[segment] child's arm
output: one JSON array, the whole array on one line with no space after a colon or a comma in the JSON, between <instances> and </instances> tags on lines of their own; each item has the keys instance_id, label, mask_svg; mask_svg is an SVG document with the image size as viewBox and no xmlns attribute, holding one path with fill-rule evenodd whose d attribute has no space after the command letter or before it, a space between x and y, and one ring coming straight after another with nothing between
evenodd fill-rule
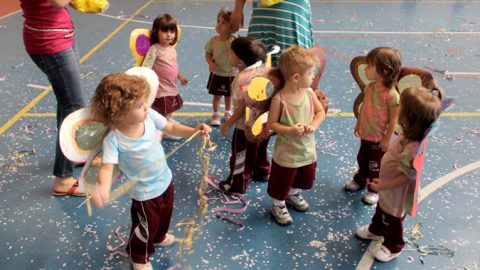
<instances>
[{"instance_id":1,"label":"child's arm","mask_svg":"<svg viewBox=\"0 0 480 270\"><path fill-rule=\"evenodd\" d=\"M383 152L387 152L390 142L392 136L397 122L399 111L399 106L397 105L388 105L389 107L389 119L387 129L387 131L383 137L380 142L380 146Z\"/></svg>"},{"instance_id":2,"label":"child's arm","mask_svg":"<svg viewBox=\"0 0 480 270\"><path fill-rule=\"evenodd\" d=\"M216 68L216 65L213 59L213 55L211 53L207 52L205 54L206 61L209 66L209 70L210 72L214 72Z\"/></svg>"},{"instance_id":3,"label":"child's arm","mask_svg":"<svg viewBox=\"0 0 480 270\"><path fill-rule=\"evenodd\" d=\"M186 79L179 71L177 77L179 79L182 85L186 85L188 83L188 79Z\"/></svg>"},{"instance_id":4,"label":"child's arm","mask_svg":"<svg viewBox=\"0 0 480 270\"><path fill-rule=\"evenodd\" d=\"M377 178L373 179L372 184L371 182L371 187L374 191L378 192L383 190L387 190L395 188L399 186L404 185L408 182L408 179L406 175L402 174L400 176L396 178L392 181L388 182L387 183L383 182Z\"/></svg>"},{"instance_id":5,"label":"child's arm","mask_svg":"<svg viewBox=\"0 0 480 270\"><path fill-rule=\"evenodd\" d=\"M110 199L110 191L112 184L112 180L114 164L103 163L99 169L98 184L97 188L92 192L92 200L96 207L103 208Z\"/></svg>"},{"instance_id":6,"label":"child's arm","mask_svg":"<svg viewBox=\"0 0 480 270\"><path fill-rule=\"evenodd\" d=\"M281 104L279 100L275 98L272 98L268 116L267 124L268 128L279 134L288 134L294 136L302 136L305 132L305 125L301 123L298 123L291 127L286 126L278 122L280 118L281 112Z\"/></svg>"},{"instance_id":7,"label":"child's arm","mask_svg":"<svg viewBox=\"0 0 480 270\"><path fill-rule=\"evenodd\" d=\"M206 134L206 135L210 134L211 130L211 127L203 123L200 124L195 127L197 128L193 128L177 123L167 122L163 130L167 134L175 136L188 137L192 135L197 131L201 131L202 134Z\"/></svg>"},{"instance_id":8,"label":"child's arm","mask_svg":"<svg viewBox=\"0 0 480 270\"><path fill-rule=\"evenodd\" d=\"M154 68L153 67L156 57L156 50L155 46L151 46L148 51L142 63L142 67Z\"/></svg>"},{"instance_id":9,"label":"child's arm","mask_svg":"<svg viewBox=\"0 0 480 270\"><path fill-rule=\"evenodd\" d=\"M320 102L316 96L317 95L311 95L312 101L313 101L314 113L315 114L313 119L311 123L305 126L305 133L310 133L315 131L325 119L325 111L322 104Z\"/></svg>"},{"instance_id":10,"label":"child's arm","mask_svg":"<svg viewBox=\"0 0 480 270\"><path fill-rule=\"evenodd\" d=\"M228 131L233 124L242 117L245 117L245 110L246 108L244 104L243 104L234 110L234 111L232 115L220 128L221 134L224 136L226 136L228 132Z\"/></svg>"}]
</instances>

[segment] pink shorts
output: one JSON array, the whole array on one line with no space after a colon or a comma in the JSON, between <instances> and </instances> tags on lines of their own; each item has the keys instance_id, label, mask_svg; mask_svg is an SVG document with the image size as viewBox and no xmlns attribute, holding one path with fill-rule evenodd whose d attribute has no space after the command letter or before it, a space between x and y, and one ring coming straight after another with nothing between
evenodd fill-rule
<instances>
[{"instance_id":1,"label":"pink shorts","mask_svg":"<svg viewBox=\"0 0 480 270\"><path fill-rule=\"evenodd\" d=\"M183 101L179 94L176 96L168 96L157 98L154 101L151 107L156 111L162 115L165 116L174 112L181 108L183 105Z\"/></svg>"}]
</instances>

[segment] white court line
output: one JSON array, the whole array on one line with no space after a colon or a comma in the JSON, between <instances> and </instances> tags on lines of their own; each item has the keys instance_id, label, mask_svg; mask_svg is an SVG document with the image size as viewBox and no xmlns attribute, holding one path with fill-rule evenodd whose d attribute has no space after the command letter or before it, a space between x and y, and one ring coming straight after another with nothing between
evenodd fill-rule
<instances>
[{"instance_id":1,"label":"white court line","mask_svg":"<svg viewBox=\"0 0 480 270\"><path fill-rule=\"evenodd\" d=\"M43 90L48 88L48 86L44 86L35 84L28 84L25 86L33 88L41 89Z\"/></svg>"},{"instance_id":2,"label":"white court line","mask_svg":"<svg viewBox=\"0 0 480 270\"><path fill-rule=\"evenodd\" d=\"M455 72L445 71L445 75L473 75L477 76L480 75L480 72Z\"/></svg>"},{"instance_id":3,"label":"white court line","mask_svg":"<svg viewBox=\"0 0 480 270\"><path fill-rule=\"evenodd\" d=\"M16 11L12 12L0 17L0 20L4 19L8 17L17 13L21 12L21 10Z\"/></svg>"},{"instance_id":4,"label":"white court line","mask_svg":"<svg viewBox=\"0 0 480 270\"><path fill-rule=\"evenodd\" d=\"M437 179L429 184L424 188L419 191L419 196L418 203L446 184L460 176L473 170L480 168L480 160L469 164L463 167L449 173ZM357 266L356 270L362 270L371 269L374 259L372 253L378 245L379 241L372 241L365 252Z\"/></svg>"},{"instance_id":5,"label":"white court line","mask_svg":"<svg viewBox=\"0 0 480 270\"><path fill-rule=\"evenodd\" d=\"M314 29L313 33L322 34L384 34L407 35L480 35L480 32L469 32L463 31L464 32L441 31L420 31L416 32L394 31L329 31L325 30L321 31L315 31ZM185 28L201 29L214 30L214 26L206 26L186 25L180 24L180 27ZM127 20L127 18L120 18L116 16L105 14L100 13L97 15L120 20ZM152 22L150 21L135 20L131 20L131 22L135 22L150 25L151 27ZM242 31L247 31L246 27L239 30Z\"/></svg>"}]
</instances>

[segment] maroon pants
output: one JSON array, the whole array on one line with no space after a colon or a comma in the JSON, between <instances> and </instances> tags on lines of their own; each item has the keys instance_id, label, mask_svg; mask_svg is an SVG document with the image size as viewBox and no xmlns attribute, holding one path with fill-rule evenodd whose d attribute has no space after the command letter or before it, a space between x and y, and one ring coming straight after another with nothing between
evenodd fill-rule
<instances>
[{"instance_id":1,"label":"maroon pants","mask_svg":"<svg viewBox=\"0 0 480 270\"><path fill-rule=\"evenodd\" d=\"M297 168L289 168L283 167L279 165L274 161L272 161L272 165L271 172L268 184L267 193L273 198L282 201L286 199L291 188L296 188L305 190L312 189L315 178L316 172L316 162L313 162L312 164Z\"/></svg>"},{"instance_id":2,"label":"maroon pants","mask_svg":"<svg viewBox=\"0 0 480 270\"><path fill-rule=\"evenodd\" d=\"M375 192L370 187L370 182L375 178L379 177L380 166L381 160L384 154L385 154L380 147L379 143L372 142L364 140L361 140L361 145L359 151L357 155L357 160L359 167L359 171L355 174L353 179L359 186L363 188L367 187L369 192Z\"/></svg>"},{"instance_id":3,"label":"maroon pants","mask_svg":"<svg viewBox=\"0 0 480 270\"><path fill-rule=\"evenodd\" d=\"M369 226L369 231L374 234L379 236L383 236L384 240L383 245L389 249L393 253L397 253L401 251L405 245L403 238L403 222L405 215L401 218L393 216L385 212L380 208L379 204L377 204L376 211L372 219L372 222Z\"/></svg>"},{"instance_id":4,"label":"maroon pants","mask_svg":"<svg viewBox=\"0 0 480 270\"><path fill-rule=\"evenodd\" d=\"M230 173L226 180L231 187L228 191L233 192L237 192L244 193L247 189L250 178L254 175L259 178L269 175L270 169L270 164L267 153L268 139L262 141L257 143L253 143L247 140L243 130L235 128L232 140L232 153L230 159Z\"/></svg>"},{"instance_id":5,"label":"maroon pants","mask_svg":"<svg viewBox=\"0 0 480 270\"><path fill-rule=\"evenodd\" d=\"M174 112L182 108L183 104L183 99L178 95L176 96L164 96L166 97L155 98L155 99L151 107L156 111L162 115L165 116Z\"/></svg>"},{"instance_id":6,"label":"maroon pants","mask_svg":"<svg viewBox=\"0 0 480 270\"><path fill-rule=\"evenodd\" d=\"M155 198L145 201L138 201L132 198L131 215L132 223L130 235L126 250L133 262L144 264L149 262L149 258L154 254L155 250L154 244L162 242L165 238L168 231L173 209L174 195L174 186L172 181L166 191L161 195Z\"/></svg>"}]
</instances>

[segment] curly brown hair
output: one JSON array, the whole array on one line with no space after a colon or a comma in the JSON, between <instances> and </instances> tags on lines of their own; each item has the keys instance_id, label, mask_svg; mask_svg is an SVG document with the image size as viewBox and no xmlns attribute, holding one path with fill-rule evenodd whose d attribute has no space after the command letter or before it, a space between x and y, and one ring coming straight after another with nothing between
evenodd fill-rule
<instances>
[{"instance_id":1,"label":"curly brown hair","mask_svg":"<svg viewBox=\"0 0 480 270\"><path fill-rule=\"evenodd\" d=\"M129 75L125 73L114 73L104 77L96 89L92 101L92 110L94 119L110 127L114 127L121 119L125 114L129 112L138 100L143 97L146 97L149 86L147 82L143 77L134 75Z\"/></svg>"}]
</instances>

